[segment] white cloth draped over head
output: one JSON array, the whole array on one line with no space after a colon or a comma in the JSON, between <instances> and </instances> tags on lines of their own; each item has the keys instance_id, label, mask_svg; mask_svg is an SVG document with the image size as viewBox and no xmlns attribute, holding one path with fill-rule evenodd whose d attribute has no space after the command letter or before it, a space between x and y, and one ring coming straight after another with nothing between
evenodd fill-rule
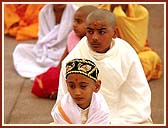
<instances>
[{"instance_id":1,"label":"white cloth draped over head","mask_svg":"<svg viewBox=\"0 0 168 128\"><path fill-rule=\"evenodd\" d=\"M63 61L61 70L60 74L58 94L56 103L57 101L58 103L62 96L67 92L65 76L66 70L65 68L66 62L75 58L83 58L92 60L98 67L100 72L99 74L99 78L102 82L100 92L104 97L109 107L111 115L111 124L114 125L137 124L145 121L150 118L151 110L150 103L151 105L151 92L143 70L142 66L138 57L135 51L128 43L121 39L117 38L113 39L114 44L112 48L110 48L107 52L103 54L94 52L88 47L87 43L87 38L85 37L80 40L80 41L72 51L68 55Z\"/></svg>"},{"instance_id":2,"label":"white cloth draped over head","mask_svg":"<svg viewBox=\"0 0 168 128\"><path fill-rule=\"evenodd\" d=\"M47 70L50 66L57 66L65 49L68 35L72 29L73 17L75 12L77 8L75 5L66 5L66 6L63 13L60 24L56 24L53 6L54 5L50 4L49 5L45 5L42 9L39 14L39 38L36 44L18 44L15 49L13 54L13 58L14 64L16 70L21 76L30 78L42 73Z\"/></svg>"},{"instance_id":3,"label":"white cloth draped over head","mask_svg":"<svg viewBox=\"0 0 168 128\"><path fill-rule=\"evenodd\" d=\"M88 114L86 118L87 118L85 124L110 124L110 112L106 102L103 97L100 93L93 93L91 103L88 109ZM82 114L82 109L78 107L78 105L74 102L69 93L67 93L62 99L60 102L62 108L64 112L70 120L72 124L82 124L82 116L85 116L83 115ZM64 119L62 114L60 112L56 103L51 112L51 114L53 118L55 123L58 124L68 124L68 122Z\"/></svg>"}]
</instances>

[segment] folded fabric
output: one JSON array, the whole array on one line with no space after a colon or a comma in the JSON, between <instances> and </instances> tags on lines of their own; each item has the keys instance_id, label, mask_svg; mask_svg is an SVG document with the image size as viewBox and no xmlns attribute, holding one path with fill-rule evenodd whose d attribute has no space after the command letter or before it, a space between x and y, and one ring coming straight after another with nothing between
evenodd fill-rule
<instances>
[{"instance_id":1,"label":"folded fabric","mask_svg":"<svg viewBox=\"0 0 168 128\"><path fill-rule=\"evenodd\" d=\"M59 79L60 69L56 67L50 67L47 71L35 77L35 78L32 88L32 93L39 97L45 98L56 99L57 95L58 87Z\"/></svg>"},{"instance_id":2,"label":"folded fabric","mask_svg":"<svg viewBox=\"0 0 168 128\"><path fill-rule=\"evenodd\" d=\"M144 70L146 77L148 81L153 79L157 79L160 78L163 73L162 62L162 61L160 57L153 49L149 47L149 43L147 38L148 30L148 25L149 13L147 9L144 6L136 4L128 4L128 7L127 12L124 12L121 6L116 6L113 12L113 13L115 17L118 30L119 30L119 37L127 41L136 51L138 55Z\"/></svg>"},{"instance_id":3,"label":"folded fabric","mask_svg":"<svg viewBox=\"0 0 168 128\"><path fill-rule=\"evenodd\" d=\"M18 41L20 41L33 39L37 39L38 35L38 16L41 9L44 5L45 4L5 4L4 7L4 20L5 30L5 34L8 34L17 38L15 39Z\"/></svg>"},{"instance_id":4,"label":"folded fabric","mask_svg":"<svg viewBox=\"0 0 168 128\"><path fill-rule=\"evenodd\" d=\"M148 23L149 13L147 9L144 6L135 4L134 5L130 4L128 4L128 7L127 12L124 12L121 6L118 6L114 8L113 13L115 17L116 23L119 33L119 37L127 41L136 51L137 53L142 52L146 44L148 29Z\"/></svg>"},{"instance_id":5,"label":"folded fabric","mask_svg":"<svg viewBox=\"0 0 168 128\"><path fill-rule=\"evenodd\" d=\"M71 4L66 5L66 7L62 15L61 22L60 24L55 24L55 17L53 7L53 5L47 4L49 5L45 5L42 9L39 14L39 38L37 42L32 44L28 43L22 43L18 44L14 50L13 54L13 58L14 66L17 72L20 76L33 79L38 75L48 70L48 68L53 66L57 66L60 61L61 58L66 47L67 39L67 37L70 31L72 31L73 16L75 12L76 8ZM22 32L22 36L23 35L27 34ZM29 28L29 32L32 32Z\"/></svg>"}]
</instances>

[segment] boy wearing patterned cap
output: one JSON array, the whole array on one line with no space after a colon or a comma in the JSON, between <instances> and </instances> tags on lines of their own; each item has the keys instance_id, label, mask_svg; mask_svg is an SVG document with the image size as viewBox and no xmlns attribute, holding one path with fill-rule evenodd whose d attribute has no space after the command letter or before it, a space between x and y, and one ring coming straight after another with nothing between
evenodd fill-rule
<instances>
[{"instance_id":1,"label":"boy wearing patterned cap","mask_svg":"<svg viewBox=\"0 0 168 128\"><path fill-rule=\"evenodd\" d=\"M92 61L85 59L73 59L66 64L66 80L68 93L64 95L64 96L60 102L56 104L51 113L54 120L54 123L59 124L109 124L110 122L110 116L108 107L102 95L98 92L100 88L101 84L101 82L98 78L99 71L97 67Z\"/></svg>"}]
</instances>

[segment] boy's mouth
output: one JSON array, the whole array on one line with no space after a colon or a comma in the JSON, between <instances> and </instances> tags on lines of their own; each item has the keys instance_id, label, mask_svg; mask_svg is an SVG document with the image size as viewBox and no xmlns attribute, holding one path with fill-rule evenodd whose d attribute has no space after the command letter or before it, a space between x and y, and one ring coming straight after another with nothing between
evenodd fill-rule
<instances>
[{"instance_id":1,"label":"boy's mouth","mask_svg":"<svg viewBox=\"0 0 168 128\"><path fill-rule=\"evenodd\" d=\"M92 42L91 45L92 47L96 48L100 47L100 43L96 42Z\"/></svg>"},{"instance_id":2,"label":"boy's mouth","mask_svg":"<svg viewBox=\"0 0 168 128\"><path fill-rule=\"evenodd\" d=\"M76 101L80 101L84 98L80 97L75 97L74 100Z\"/></svg>"},{"instance_id":3,"label":"boy's mouth","mask_svg":"<svg viewBox=\"0 0 168 128\"><path fill-rule=\"evenodd\" d=\"M75 34L76 33L78 33L80 32L76 29L74 29Z\"/></svg>"}]
</instances>

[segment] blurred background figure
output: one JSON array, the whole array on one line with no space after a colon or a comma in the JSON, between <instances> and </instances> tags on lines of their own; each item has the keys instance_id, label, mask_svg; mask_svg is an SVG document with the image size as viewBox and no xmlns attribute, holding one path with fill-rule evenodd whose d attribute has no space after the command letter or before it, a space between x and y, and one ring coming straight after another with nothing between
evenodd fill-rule
<instances>
[{"instance_id":1,"label":"blurred background figure","mask_svg":"<svg viewBox=\"0 0 168 128\"><path fill-rule=\"evenodd\" d=\"M65 49L67 40L67 35L71 32L72 28L73 18L75 10L76 12L77 7L71 4L58 4L54 5L52 4L48 4L43 7L40 11L39 16L39 25L38 40L36 44L24 44L22 43L17 45L15 49L14 48L13 57L14 65L17 72L17 73L23 77L29 78L33 78L38 75L46 71L49 67L53 66L57 66Z\"/></svg>"},{"instance_id":2,"label":"blurred background figure","mask_svg":"<svg viewBox=\"0 0 168 128\"><path fill-rule=\"evenodd\" d=\"M5 4L4 7L4 33L9 35L15 37L17 41L21 41L25 40L36 39L38 36L38 15L41 9L44 5L45 4Z\"/></svg>"},{"instance_id":3,"label":"blurred background figure","mask_svg":"<svg viewBox=\"0 0 168 128\"><path fill-rule=\"evenodd\" d=\"M148 36L148 29L149 13L147 9L142 5L136 4L102 4L97 7L102 8L112 11L115 17L116 24L116 28L115 35L113 35L123 39L129 43L136 51L139 57L145 73L146 77L148 81L153 79L157 79L161 77L162 73L162 63L160 58L158 54L151 48L150 47Z\"/></svg>"}]
</instances>

